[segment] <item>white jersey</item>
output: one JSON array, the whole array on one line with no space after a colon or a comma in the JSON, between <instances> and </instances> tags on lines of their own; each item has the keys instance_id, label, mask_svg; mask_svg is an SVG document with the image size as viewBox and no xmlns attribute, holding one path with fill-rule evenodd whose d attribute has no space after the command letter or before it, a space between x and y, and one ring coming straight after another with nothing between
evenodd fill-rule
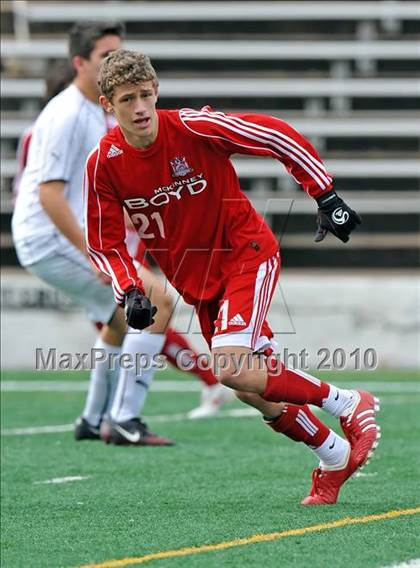
<instances>
[{"instance_id":1,"label":"white jersey","mask_svg":"<svg viewBox=\"0 0 420 568\"><path fill-rule=\"evenodd\" d=\"M88 154L114 123L112 118L106 115L100 106L88 100L75 85L71 85L50 101L40 114L33 127L27 163L19 184L12 224L13 235L19 260L23 266L31 265L50 254L65 247L74 247L59 231L44 210L39 200L39 187L41 183L60 180L65 182L64 194L77 220L83 227L83 202L82 187L84 167Z\"/></svg>"}]
</instances>

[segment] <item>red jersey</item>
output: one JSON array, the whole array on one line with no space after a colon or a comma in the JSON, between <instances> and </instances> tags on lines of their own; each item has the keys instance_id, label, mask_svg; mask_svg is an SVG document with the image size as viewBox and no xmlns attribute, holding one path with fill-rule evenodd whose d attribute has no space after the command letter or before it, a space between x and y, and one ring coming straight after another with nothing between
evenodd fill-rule
<instances>
[{"instance_id":1,"label":"red jersey","mask_svg":"<svg viewBox=\"0 0 420 568\"><path fill-rule=\"evenodd\" d=\"M188 109L176 110L158 110L158 135L152 145L145 149L138 149L128 144L118 126L105 135L87 160L85 176L86 234L89 252L95 265L112 277L117 302L122 303L126 291L135 286L141 287L135 268L125 246L125 227L123 209L127 211L143 242L166 276L188 303L217 298L230 274L258 266L278 250L278 243L271 230L241 191L238 178L230 159L235 153L274 157L280 161L310 196L317 197L331 188L332 179L311 144L288 124L270 116L255 114L225 114L206 107L200 111Z\"/></svg>"}]
</instances>

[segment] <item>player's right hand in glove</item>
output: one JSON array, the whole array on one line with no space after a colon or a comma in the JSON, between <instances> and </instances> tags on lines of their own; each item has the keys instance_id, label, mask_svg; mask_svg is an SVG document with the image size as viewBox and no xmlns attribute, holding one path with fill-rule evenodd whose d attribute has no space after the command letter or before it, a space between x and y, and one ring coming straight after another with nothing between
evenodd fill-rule
<instances>
[{"instance_id":1,"label":"player's right hand in glove","mask_svg":"<svg viewBox=\"0 0 420 568\"><path fill-rule=\"evenodd\" d=\"M360 216L353 210L336 194L333 189L317 199L318 205L317 226L317 230L314 241L319 242L325 238L328 232L330 232L343 242L347 242L350 238L350 234L361 221Z\"/></svg>"},{"instance_id":2,"label":"player's right hand in glove","mask_svg":"<svg viewBox=\"0 0 420 568\"><path fill-rule=\"evenodd\" d=\"M154 319L153 318L157 312L157 307L153 306L148 298L137 288L133 288L125 294L125 315L127 323L131 328L142 330L148 327L154 323Z\"/></svg>"}]
</instances>

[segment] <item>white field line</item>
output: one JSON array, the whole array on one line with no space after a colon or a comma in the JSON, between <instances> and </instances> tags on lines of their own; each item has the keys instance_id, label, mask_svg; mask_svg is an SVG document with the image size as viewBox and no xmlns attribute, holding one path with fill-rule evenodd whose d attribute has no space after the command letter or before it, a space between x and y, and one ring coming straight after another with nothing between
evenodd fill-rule
<instances>
[{"instance_id":1,"label":"white field line","mask_svg":"<svg viewBox=\"0 0 420 568\"><path fill-rule=\"evenodd\" d=\"M48 480L40 481L36 481L32 483L36 485L43 484L62 484L77 481L81 481L86 480L91 478L93 476L66 476L68 477L54 478Z\"/></svg>"},{"instance_id":2,"label":"white field line","mask_svg":"<svg viewBox=\"0 0 420 568\"><path fill-rule=\"evenodd\" d=\"M1 381L0 386L2 392L40 392L44 391L49 392L87 392L89 381ZM201 392L201 383L198 381L187 381L157 381L152 383L151 390L157 392Z\"/></svg>"},{"instance_id":3,"label":"white field line","mask_svg":"<svg viewBox=\"0 0 420 568\"><path fill-rule=\"evenodd\" d=\"M88 381L1 381L0 386L1 392L40 392L44 391L49 392L86 392L88 389ZM396 393L407 394L420 393L420 381L414 381L396 382L392 381L372 382L352 382L345 383L345 388L357 388L371 391L375 393ZM201 392L201 382L188 380L182 381L158 380L152 383L151 388L152 392Z\"/></svg>"},{"instance_id":4,"label":"white field line","mask_svg":"<svg viewBox=\"0 0 420 568\"><path fill-rule=\"evenodd\" d=\"M420 568L420 558L416 559L413 559L406 562L390 565L383 568Z\"/></svg>"},{"instance_id":5,"label":"white field line","mask_svg":"<svg viewBox=\"0 0 420 568\"><path fill-rule=\"evenodd\" d=\"M420 393L413 393L409 394L401 395L390 393L382 393L380 396L380 402L386 404L387 407L393 405L410 404L414 404L412 403L418 404L418 397Z\"/></svg>"},{"instance_id":6,"label":"white field line","mask_svg":"<svg viewBox=\"0 0 420 568\"><path fill-rule=\"evenodd\" d=\"M20 435L43 434L68 432L74 430L74 424L63 424L61 425L42 426L36 427L25 427L19 428L1 429L1 436Z\"/></svg>"},{"instance_id":7,"label":"white field line","mask_svg":"<svg viewBox=\"0 0 420 568\"><path fill-rule=\"evenodd\" d=\"M360 478L358 477L374 477L378 475L378 473L376 472L368 472L366 473L362 471L355 472L354 477Z\"/></svg>"},{"instance_id":8,"label":"white field line","mask_svg":"<svg viewBox=\"0 0 420 568\"><path fill-rule=\"evenodd\" d=\"M15 436L41 434L56 433L71 432L74 428L74 424L63 424L61 425L41 426L37 427L17 428L4 429L0 432L2 436ZM240 408L221 411L214 418L245 418L258 416L260 414L255 408ZM157 415L145 417L145 420L155 423L175 422L178 421L189 420L187 413L178 413L180 414Z\"/></svg>"},{"instance_id":9,"label":"white field line","mask_svg":"<svg viewBox=\"0 0 420 568\"><path fill-rule=\"evenodd\" d=\"M3 436L13 436L26 435L71 432L74 428L74 423L69 424L55 425L33 427L29 427L2 429L0 433ZM259 416L260 412L253 408L236 408L222 411L212 418L245 418ZM161 423L174 422L186 420L190 420L187 413L176 413L167 415L158 415L146 416L145 419L154 423ZM386 402L387 405L394 404L405 404L412 401L412 397L406 395L394 397ZM320 410L318 407L311 406L312 410L317 414Z\"/></svg>"},{"instance_id":10,"label":"white field line","mask_svg":"<svg viewBox=\"0 0 420 568\"><path fill-rule=\"evenodd\" d=\"M5 392L56 392L87 391L88 381L4 381L1 385L1 390ZM410 401L409 394L420 394L420 383L412 381L405 382L383 382L361 383L357 387L383 394L403 393L402 396L393 397L387 404L402 404ZM72 432L75 424L62 424L45 426L2 429L1 436L12 436ZM196 392L201 390L200 382L196 381L157 381L152 386L152 390L159 392ZM240 408L221 411L215 418L242 418L258 416L259 412L252 408ZM185 412L180 414L158 415L145 417L155 423L161 423L188 420L188 416ZM350 388L354 385L347 383ZM317 408L312 408L317 412Z\"/></svg>"},{"instance_id":11,"label":"white field line","mask_svg":"<svg viewBox=\"0 0 420 568\"><path fill-rule=\"evenodd\" d=\"M14 436L40 434L59 433L71 432L74 428L74 423L68 424L31 427L3 429L0 432L1 436ZM222 411L211 418L246 418L259 416L260 412L253 408L236 408ZM174 422L186 420L190 420L194 423L194 420L189 419L187 413L175 413L167 415L158 415L146 416L145 420L155 423L161 423ZM405 404L411 401L413 397L405 396L397 396L387 401L386 405L393 404ZM320 410L318 407L311 406L312 410L317 414Z\"/></svg>"}]
</instances>

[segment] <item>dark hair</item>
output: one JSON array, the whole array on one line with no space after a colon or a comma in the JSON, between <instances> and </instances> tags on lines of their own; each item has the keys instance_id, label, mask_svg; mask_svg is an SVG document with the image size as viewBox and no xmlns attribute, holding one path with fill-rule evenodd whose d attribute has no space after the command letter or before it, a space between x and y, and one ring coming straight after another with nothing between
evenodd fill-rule
<instances>
[{"instance_id":1,"label":"dark hair","mask_svg":"<svg viewBox=\"0 0 420 568\"><path fill-rule=\"evenodd\" d=\"M61 61L51 67L46 77L46 91L44 99L44 105L46 104L54 97L67 87L72 82L75 77L75 71L68 61Z\"/></svg>"},{"instance_id":2,"label":"dark hair","mask_svg":"<svg viewBox=\"0 0 420 568\"><path fill-rule=\"evenodd\" d=\"M71 29L69 37L69 54L70 60L75 56L80 56L88 60L95 47L95 42L99 39L107 35L115 35L121 37L123 37L125 31L124 24L117 22L109 22L88 21L84 22L77 22Z\"/></svg>"}]
</instances>

